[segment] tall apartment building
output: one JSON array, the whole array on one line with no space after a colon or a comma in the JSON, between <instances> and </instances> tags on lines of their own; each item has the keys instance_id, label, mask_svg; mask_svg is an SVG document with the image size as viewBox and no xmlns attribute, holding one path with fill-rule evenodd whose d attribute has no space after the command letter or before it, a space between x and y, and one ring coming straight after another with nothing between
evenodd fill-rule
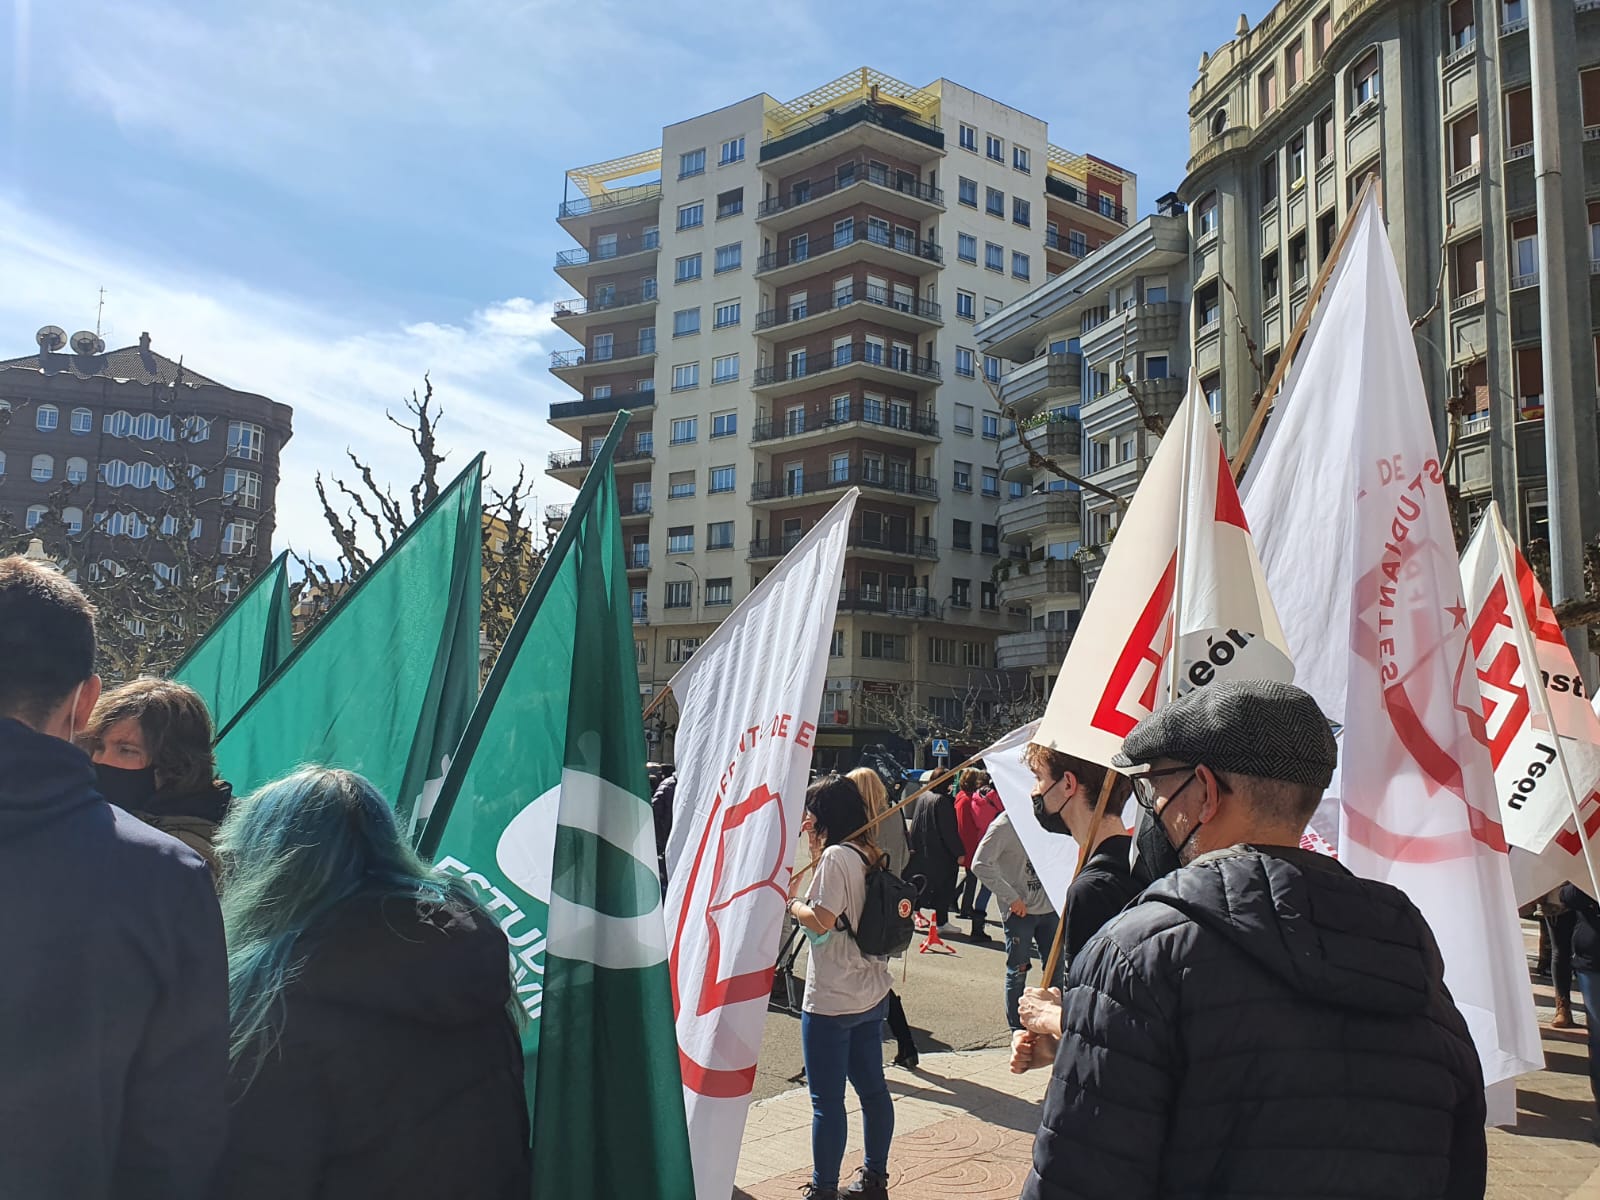
<instances>
[{"instance_id":1,"label":"tall apartment building","mask_svg":"<svg viewBox=\"0 0 1600 1200\"><path fill-rule=\"evenodd\" d=\"M863 490L852 524L818 745L824 759L851 762L862 746L895 739L865 714L876 705L926 709L957 725L963 705L1013 686L995 660L996 636L1020 629L1022 617L1001 604L993 576L1000 557L999 414L988 385L999 382L999 360L979 352L974 325L1121 230L1136 199L1134 178L1114 166L1052 146L1045 122L942 79L918 89L864 67L786 104L764 94L664 128L660 147L570 172L559 224L581 245L558 256L556 270L580 295L557 306L555 321L581 345L553 356L552 370L582 398L551 407L550 422L582 444L551 456L550 475L578 485L617 409L635 413L617 463L643 687L663 684L719 621L850 486ZM926 752L898 741L901 754Z\"/></svg>"},{"instance_id":2,"label":"tall apartment building","mask_svg":"<svg viewBox=\"0 0 1600 1200\"><path fill-rule=\"evenodd\" d=\"M1000 470L1009 492L997 518L1005 551L999 597L1002 604L1027 606L1028 629L1000 637L997 652L1001 666L1027 670L1040 694L1048 694L1105 558L1105 550L1160 438L1150 423L1169 420L1188 386L1188 222L1175 197L1163 197L1160 209L980 324L976 332L981 351L1009 363L998 390L1003 412L1017 418L1000 441ZM1101 490L1097 493L1030 464L1029 445L1041 456Z\"/></svg>"},{"instance_id":3,"label":"tall apartment building","mask_svg":"<svg viewBox=\"0 0 1600 1200\"><path fill-rule=\"evenodd\" d=\"M1365 177L1375 172L1412 313L1429 312L1443 271L1444 301L1417 333L1419 357L1444 444L1446 398L1466 390L1471 399L1453 475L1468 520L1494 495L1523 539L1546 536L1546 503L1538 223L1534 183L1532 91L1525 0L1284 0L1251 30L1242 20L1236 38L1202 59L1189 104L1192 155L1180 194L1190 203L1196 371L1219 403L1229 446L1241 435L1260 384L1237 319L1242 317L1270 373ZM1588 231L1562 248L1572 290L1573 376L1587 399L1596 380L1597 284L1600 267L1600 2L1559 0L1551 6L1558 39L1578 69L1549 83L1559 93L1559 128L1569 181L1565 215L1568 229Z\"/></svg>"}]
</instances>

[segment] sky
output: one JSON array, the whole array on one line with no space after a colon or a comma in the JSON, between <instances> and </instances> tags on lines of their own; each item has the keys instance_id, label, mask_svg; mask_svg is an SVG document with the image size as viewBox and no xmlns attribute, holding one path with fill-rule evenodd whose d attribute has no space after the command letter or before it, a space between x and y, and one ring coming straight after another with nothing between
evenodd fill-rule
<instances>
[{"instance_id":1,"label":"sky","mask_svg":"<svg viewBox=\"0 0 1600 1200\"><path fill-rule=\"evenodd\" d=\"M324 555L330 546L310 484L316 472L338 472L349 447L399 490L416 475L406 436L382 420L432 373L450 470L487 448L492 481L506 485L525 461L548 504L572 495L542 473L547 452L573 444L543 422L549 403L576 396L547 373L550 352L574 344L549 322L553 302L571 291L551 270L557 252L574 245L554 221L566 169L658 146L660 127L765 91L785 101L865 64L917 86L943 76L1049 121L1052 140L1136 171L1142 210L1180 182L1188 152L1187 99L1200 55L1231 39L1241 9L1207 0L1126 0L1118 4L947 3L778 5L626 0L406 0L390 6L347 0L251 0L250 4L0 0L0 359L32 353L37 327L94 328L103 287L102 335L115 347L151 332L154 349L230 386L267 395L295 408L295 435L283 454L277 545ZM1245 12L1255 22L1272 6L1255 0Z\"/></svg>"}]
</instances>

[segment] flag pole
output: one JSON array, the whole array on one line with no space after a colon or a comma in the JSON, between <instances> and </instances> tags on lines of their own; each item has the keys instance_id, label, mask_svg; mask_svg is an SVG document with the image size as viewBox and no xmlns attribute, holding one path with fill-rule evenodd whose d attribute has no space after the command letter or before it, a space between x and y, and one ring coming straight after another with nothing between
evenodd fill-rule
<instances>
[{"instance_id":1,"label":"flag pole","mask_svg":"<svg viewBox=\"0 0 1600 1200\"><path fill-rule=\"evenodd\" d=\"M1231 463L1235 483L1240 479L1274 406L1274 399L1291 365L1309 325L1312 315L1341 257L1358 213L1368 193L1376 190L1378 177L1375 171L1368 174L1327 257L1285 345L1277 365L1263 393Z\"/></svg>"},{"instance_id":2,"label":"flag pole","mask_svg":"<svg viewBox=\"0 0 1600 1200\"><path fill-rule=\"evenodd\" d=\"M652 714L667 698L671 690L670 682L661 685L661 690L656 694L642 712L642 719L648 719Z\"/></svg>"},{"instance_id":3,"label":"flag pole","mask_svg":"<svg viewBox=\"0 0 1600 1200\"><path fill-rule=\"evenodd\" d=\"M1079 848L1079 858L1074 872L1073 883L1083 870L1095 844L1098 833L1108 806L1109 797L1119 777L1116 771L1108 769L1102 785L1086 840ZM1042 979L1043 984L1047 989L1058 968L1064 948L1064 933L1066 925L1066 897L1064 896L1058 919L1058 925L1050 954L1045 964Z\"/></svg>"},{"instance_id":4,"label":"flag pole","mask_svg":"<svg viewBox=\"0 0 1600 1200\"><path fill-rule=\"evenodd\" d=\"M1514 569L1516 553L1499 512L1498 503L1492 501L1483 519L1492 522L1491 529L1495 537L1501 577L1523 667L1525 685L1549 731L1557 762L1577 830L1594 896L1600 896L1600 873L1596 869L1580 805L1572 779L1560 732L1556 726L1548 695L1538 665L1537 650Z\"/></svg>"},{"instance_id":5,"label":"flag pole","mask_svg":"<svg viewBox=\"0 0 1600 1200\"><path fill-rule=\"evenodd\" d=\"M1198 406L1193 403L1194 396L1191 392L1186 409L1187 417L1179 434L1184 439L1179 498L1172 607L1169 641L1170 668L1168 674L1168 703L1178 698L1182 654L1181 650L1184 579L1187 559L1186 546L1189 524L1190 494L1192 474L1192 428Z\"/></svg>"}]
</instances>

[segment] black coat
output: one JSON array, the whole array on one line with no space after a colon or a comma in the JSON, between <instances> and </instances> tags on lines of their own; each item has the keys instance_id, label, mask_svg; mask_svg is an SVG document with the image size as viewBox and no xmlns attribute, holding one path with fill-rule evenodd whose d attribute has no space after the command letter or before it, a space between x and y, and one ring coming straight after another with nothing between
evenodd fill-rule
<instances>
[{"instance_id":1,"label":"black coat","mask_svg":"<svg viewBox=\"0 0 1600 1200\"><path fill-rule=\"evenodd\" d=\"M366 892L345 901L304 937L303 966L283 991L280 1038L251 1080L249 1059L240 1059L230 1078L230 1126L219 1194L233 1200L317 1198L404 1200L468 1195L485 1200L525 1200L529 1193L528 1131L520 1047L507 1006L511 996L508 946L500 930L480 913L460 908L424 911L412 896Z\"/></svg>"},{"instance_id":2,"label":"black coat","mask_svg":"<svg viewBox=\"0 0 1600 1200\"><path fill-rule=\"evenodd\" d=\"M1064 909L1065 930L1063 934L1064 961L1069 967L1093 937L1140 893L1144 885L1135 879L1129 867L1131 837L1123 834L1107 838L1099 844L1072 881L1066 895Z\"/></svg>"},{"instance_id":3,"label":"black coat","mask_svg":"<svg viewBox=\"0 0 1600 1200\"><path fill-rule=\"evenodd\" d=\"M1442 959L1423 917L1399 889L1355 877L1333 860L1296 849L1239 847L1209 855L1155 883L1084 948L1071 967L1063 1006L1063 1036L1044 1106L1024 1200L1144 1200L1157 1197L1292 1196L1299 1198L1483 1198L1486 1182L1485 1104L1480 1063L1466 1026L1444 986Z\"/></svg>"},{"instance_id":4,"label":"black coat","mask_svg":"<svg viewBox=\"0 0 1600 1200\"><path fill-rule=\"evenodd\" d=\"M198 855L99 797L89 757L65 741L41 735L13 720L0 718L0 875L19 909L0 925L0 1197L48 1197L52 1200L196 1200L211 1196L212 1176L224 1140L224 1091L227 1057L227 968L220 916L209 873Z\"/></svg>"},{"instance_id":5,"label":"black coat","mask_svg":"<svg viewBox=\"0 0 1600 1200\"><path fill-rule=\"evenodd\" d=\"M1572 937L1572 970L1588 973L1600 972L1600 905L1585 892L1569 882L1560 889L1560 903L1576 914Z\"/></svg>"},{"instance_id":6,"label":"black coat","mask_svg":"<svg viewBox=\"0 0 1600 1200\"><path fill-rule=\"evenodd\" d=\"M914 804L910 836L911 859L902 877L918 882L921 907L944 911L954 908L956 902L958 865L965 852L956 817L954 799L947 793L931 792Z\"/></svg>"}]
</instances>

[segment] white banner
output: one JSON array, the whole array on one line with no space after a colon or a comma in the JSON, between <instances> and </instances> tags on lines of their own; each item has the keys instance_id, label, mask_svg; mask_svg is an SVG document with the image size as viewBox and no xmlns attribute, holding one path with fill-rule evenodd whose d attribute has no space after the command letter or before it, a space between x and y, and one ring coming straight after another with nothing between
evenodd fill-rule
<instances>
[{"instance_id":1,"label":"white banner","mask_svg":"<svg viewBox=\"0 0 1600 1200\"><path fill-rule=\"evenodd\" d=\"M1471 617L1470 638L1484 704L1484 718L1518 902L1528 903L1570 879L1587 891L1594 889L1593 873L1584 859L1584 839L1594 840L1600 830L1600 720L1587 702L1586 689L1544 591L1503 525L1497 504L1491 503L1462 559L1462 576ZM1574 811L1584 814L1584 837L1580 837Z\"/></svg>"},{"instance_id":2,"label":"white banner","mask_svg":"<svg viewBox=\"0 0 1600 1200\"><path fill-rule=\"evenodd\" d=\"M1176 413L1118 529L1035 736L1040 744L1107 765L1133 727L1169 698L1173 615L1181 612L1177 690L1180 695L1218 679L1254 677L1290 681L1294 671L1209 407L1193 390Z\"/></svg>"},{"instance_id":3,"label":"white banner","mask_svg":"<svg viewBox=\"0 0 1600 1200\"><path fill-rule=\"evenodd\" d=\"M1483 705L1469 649L1468 621L1437 448L1400 281L1374 194L1349 219L1355 222L1245 485L1244 501L1301 684L1342 728L1341 770L1332 791L1340 818L1337 832L1339 857L1353 872L1402 887L1426 916L1442 950L1449 989L1471 1028L1488 1084L1539 1068L1543 1061L1482 716Z\"/></svg>"},{"instance_id":4,"label":"white banner","mask_svg":"<svg viewBox=\"0 0 1600 1200\"><path fill-rule=\"evenodd\" d=\"M670 873L666 912L678 1040L698 1200L726 1200L732 1191L779 945L796 838L813 751L848 531L858 492L852 489L718 627L670 683L680 710L675 750L677 774L674 821L666 855Z\"/></svg>"},{"instance_id":5,"label":"white banner","mask_svg":"<svg viewBox=\"0 0 1600 1200\"><path fill-rule=\"evenodd\" d=\"M1050 833L1040 825L1033 812L1031 797L1037 785L1031 771L1023 762L1023 754L1028 743L1035 739L1039 723L1035 722L1011 732L984 750L982 756L983 764L1001 798L1004 809L1024 848L1046 893L1059 912L1077 867L1078 845L1072 836Z\"/></svg>"}]
</instances>

